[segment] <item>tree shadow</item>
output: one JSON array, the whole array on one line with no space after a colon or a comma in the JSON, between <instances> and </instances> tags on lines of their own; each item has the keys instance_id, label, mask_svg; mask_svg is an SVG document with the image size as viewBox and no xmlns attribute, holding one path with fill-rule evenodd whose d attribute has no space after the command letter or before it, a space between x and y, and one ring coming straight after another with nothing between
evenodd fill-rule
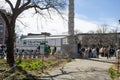
<instances>
[{"instance_id":1,"label":"tree shadow","mask_svg":"<svg viewBox=\"0 0 120 80\"><path fill-rule=\"evenodd\" d=\"M15 69L15 73L14 74L16 75L11 76L5 76L3 77L2 75L2 79L0 79L1 80L42 80L38 78L37 75L34 75L29 72L28 71L23 69L22 67L17 65L14 69ZM7 74L9 72L10 74L11 75L13 73L10 73L11 71L12 70L8 71ZM6 74L5 72L4 74Z\"/></svg>"},{"instance_id":2,"label":"tree shadow","mask_svg":"<svg viewBox=\"0 0 120 80\"><path fill-rule=\"evenodd\" d=\"M56 74L52 75L48 73L48 74L44 76L40 76L36 77L41 79L38 80L54 80L56 77L64 75L69 75L70 74L79 72L80 71L67 72L63 69L65 68L63 67L59 69L61 73ZM62 80L71 80L66 78L64 79Z\"/></svg>"},{"instance_id":3,"label":"tree shadow","mask_svg":"<svg viewBox=\"0 0 120 80\"><path fill-rule=\"evenodd\" d=\"M48 74L47 76L41 76L43 77L39 76L40 80L50 80L48 79L53 80L55 79L53 78L64 75L68 75L72 73L77 73L75 72L68 72L64 73L61 73L53 75Z\"/></svg>"},{"instance_id":4,"label":"tree shadow","mask_svg":"<svg viewBox=\"0 0 120 80\"><path fill-rule=\"evenodd\" d=\"M16 71L19 71L20 73L21 74L16 74L17 78L21 76L25 76L26 77L22 80L38 80L35 75L33 75L29 73L20 66L16 66Z\"/></svg>"},{"instance_id":5,"label":"tree shadow","mask_svg":"<svg viewBox=\"0 0 120 80\"><path fill-rule=\"evenodd\" d=\"M16 71L22 72L20 73L22 74L18 74L12 77L16 77L17 76L16 80L20 79L17 77L25 76L25 78L21 80L54 80L55 77L63 75L67 75L72 73L76 73L74 72L68 72L64 71L64 67L63 67L59 69L61 72L61 73L53 75L52 75L48 73L47 74L46 76L36 75L34 75L28 72L21 67L20 66L16 66Z\"/></svg>"}]
</instances>

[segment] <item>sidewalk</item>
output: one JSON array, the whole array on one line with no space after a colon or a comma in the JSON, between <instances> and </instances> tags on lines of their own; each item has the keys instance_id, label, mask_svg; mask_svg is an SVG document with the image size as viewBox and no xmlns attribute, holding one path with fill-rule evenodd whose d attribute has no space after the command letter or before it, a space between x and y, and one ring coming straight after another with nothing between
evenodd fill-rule
<instances>
[{"instance_id":1,"label":"sidewalk","mask_svg":"<svg viewBox=\"0 0 120 80\"><path fill-rule=\"evenodd\" d=\"M108 73L108 69L111 67L112 63L115 59L115 58L108 59L103 57L104 58L100 58L84 59L76 59L73 61L69 63L68 63L62 67L59 68L53 71L49 72L49 74L46 74L41 77L42 80L111 80L111 79Z\"/></svg>"}]
</instances>

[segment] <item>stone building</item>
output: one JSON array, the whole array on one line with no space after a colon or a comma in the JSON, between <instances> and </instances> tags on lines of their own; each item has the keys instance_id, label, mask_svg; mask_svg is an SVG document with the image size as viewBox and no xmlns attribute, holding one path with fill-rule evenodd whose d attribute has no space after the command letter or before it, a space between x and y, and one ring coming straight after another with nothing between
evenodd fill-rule
<instances>
[{"instance_id":1,"label":"stone building","mask_svg":"<svg viewBox=\"0 0 120 80\"><path fill-rule=\"evenodd\" d=\"M97 46L102 47L102 46L106 47L111 45L115 47L119 47L120 43L120 33L103 33L105 34L101 33L103 34L98 33L100 34L94 33L95 34L89 33L80 33L82 34L77 34L76 37L77 43L79 43L84 47L89 47L87 46L92 47Z\"/></svg>"}]
</instances>

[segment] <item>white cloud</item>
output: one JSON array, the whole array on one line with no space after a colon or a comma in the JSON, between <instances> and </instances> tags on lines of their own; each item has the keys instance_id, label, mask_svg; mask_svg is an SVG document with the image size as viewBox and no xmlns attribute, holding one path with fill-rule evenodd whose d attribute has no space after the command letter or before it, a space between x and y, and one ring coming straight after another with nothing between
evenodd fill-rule
<instances>
[{"instance_id":1,"label":"white cloud","mask_svg":"<svg viewBox=\"0 0 120 80\"><path fill-rule=\"evenodd\" d=\"M29 14L31 13L30 9L28 12L21 16L24 16L26 18L18 18L25 23L26 23L27 26L30 26L25 28L24 27L23 34L30 33L38 33L45 32L49 32L53 34L61 34L63 32L67 32L67 21L61 18L60 15L56 14L57 13L52 13L50 18L50 15L43 16L45 17L38 15L40 16L36 15L34 15L34 16ZM22 27L21 30L23 27L23 25L20 26ZM29 11L30 13L28 13ZM17 23L19 23L18 21Z\"/></svg>"},{"instance_id":2,"label":"white cloud","mask_svg":"<svg viewBox=\"0 0 120 80\"><path fill-rule=\"evenodd\" d=\"M34 33L49 32L52 34L61 34L65 32L68 32L68 20L67 20L68 18L67 13L68 11L65 12L65 16L64 14L66 20L64 20L59 16L57 15L59 14L53 13L51 15L52 19L50 19L50 17L47 13L47 16L45 16L45 19L43 16L39 16L39 18L37 15L33 16L32 13L33 15L33 10L27 10L29 11L25 11L22 15L20 15L20 17L22 16L23 17L19 19L24 23L24 24L28 26L29 27L24 27L24 26L19 23L21 22L17 22L17 25L19 25L21 30L20 31L22 30L22 33L20 34ZM97 27L96 23L93 23L93 21L89 21L87 20L88 18L86 16L78 14L76 14L75 21L75 30L78 30L84 33L85 33L92 30L93 31L94 31L98 28ZM38 19L40 21L37 21L37 17ZM42 13L46 13L47 12L44 12ZM14 0L13 0L11 1L16 1ZM16 31L19 32L19 31L20 30ZM3 1L5 0L1 0Z\"/></svg>"},{"instance_id":3,"label":"white cloud","mask_svg":"<svg viewBox=\"0 0 120 80\"><path fill-rule=\"evenodd\" d=\"M66 20L64 20L59 16L55 13L52 13L52 19L49 18L51 17L47 14L48 15L44 17L46 17L45 19L41 16L39 16L38 21L39 19L38 24L37 26L37 15L35 16L31 15L31 12L33 15L33 10L28 10L30 11L25 11L22 15L23 18L20 18L21 21L29 27L25 27L18 22L17 21L17 25L19 25L21 29L20 31L22 30L21 34L34 33L49 32L53 34L61 34L68 31L68 21L67 21L68 16L66 15L64 15L66 19ZM85 33L92 30L92 31L96 31L97 29L97 24L106 24L110 27L108 28L116 29L114 28L119 28L120 26L120 24L119 26L117 22L119 21L116 21L116 23L114 18L100 18L99 21L89 21L89 18L87 16L79 14L76 14L75 19L75 30L78 30L84 33ZM7 4L3 4L5 0L0 0L0 6L5 6L2 8L7 8L7 9L9 8ZM84 1L85 0L78 0L79 3L81 1L83 4L79 5L78 3L75 5L79 6L83 6L87 4L89 4L85 2L84 4ZM17 1L15 0L9 0L13 2L11 3L15 3ZM64 12L67 14L68 11ZM42 13L46 14L46 12L44 12ZM19 32L19 31L20 30L16 31Z\"/></svg>"},{"instance_id":4,"label":"white cloud","mask_svg":"<svg viewBox=\"0 0 120 80\"><path fill-rule=\"evenodd\" d=\"M28 16L23 16L26 18L21 18L21 20L25 23L26 23L27 26L30 26L23 29L23 27L21 26L23 30L23 34L32 33L37 33L46 32L50 32L52 34L61 34L66 32L67 34L68 30L68 18L66 14L67 14L67 13L64 15L65 19L62 19L58 14L54 13L51 14L51 20L49 16L48 18L49 15L45 18L41 16L38 17L36 14L34 17L31 17L31 16L27 11L26 15ZM92 30L93 31L94 31L98 28L95 28L98 26L94 23L86 20L81 19L76 17L75 20L75 30L78 30L84 33L85 33ZM37 22L37 17L38 19L38 25Z\"/></svg>"},{"instance_id":5,"label":"white cloud","mask_svg":"<svg viewBox=\"0 0 120 80\"><path fill-rule=\"evenodd\" d=\"M97 25L96 24L89 21L84 20L77 18L75 18L75 29L82 31L84 33L86 33L92 30L93 31L97 30Z\"/></svg>"}]
</instances>

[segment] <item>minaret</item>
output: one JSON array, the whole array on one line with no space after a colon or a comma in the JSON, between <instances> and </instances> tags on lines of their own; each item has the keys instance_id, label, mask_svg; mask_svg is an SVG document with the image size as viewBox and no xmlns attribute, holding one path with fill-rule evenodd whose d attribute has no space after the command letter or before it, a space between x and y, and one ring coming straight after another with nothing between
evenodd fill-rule
<instances>
[{"instance_id":1,"label":"minaret","mask_svg":"<svg viewBox=\"0 0 120 80\"><path fill-rule=\"evenodd\" d=\"M77 51L76 45L75 42L74 29L74 0L69 0L69 11L68 15L69 13L68 17L69 15L68 22L68 36L69 34L68 40L70 51L69 52L70 56L75 57L76 57Z\"/></svg>"}]
</instances>

